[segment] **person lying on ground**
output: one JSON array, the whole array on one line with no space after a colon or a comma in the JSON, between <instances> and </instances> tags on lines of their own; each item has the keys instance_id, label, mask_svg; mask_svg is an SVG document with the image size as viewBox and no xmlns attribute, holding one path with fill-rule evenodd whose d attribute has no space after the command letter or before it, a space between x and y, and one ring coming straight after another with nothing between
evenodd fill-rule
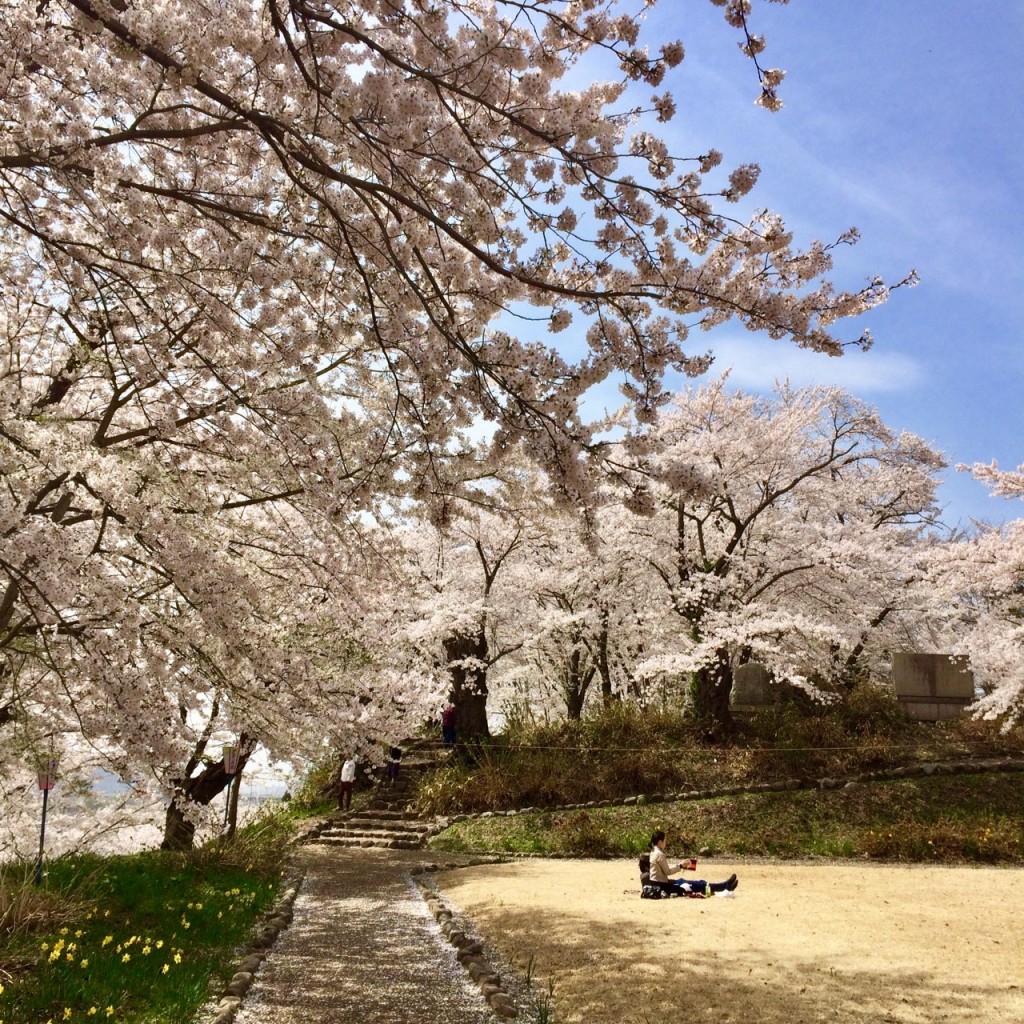
<instances>
[{"instance_id":1,"label":"person lying on ground","mask_svg":"<svg viewBox=\"0 0 1024 1024\"><path fill-rule=\"evenodd\" d=\"M650 884L656 886L669 895L709 894L722 891L734 891L738 885L738 879L735 873L723 882L708 882L702 879L686 880L669 878L681 870L696 870L696 860L692 859L672 866L665 853L666 835L663 830L656 830L651 836L651 850L648 859L648 881L644 883L644 858L641 858L641 884Z\"/></svg>"}]
</instances>

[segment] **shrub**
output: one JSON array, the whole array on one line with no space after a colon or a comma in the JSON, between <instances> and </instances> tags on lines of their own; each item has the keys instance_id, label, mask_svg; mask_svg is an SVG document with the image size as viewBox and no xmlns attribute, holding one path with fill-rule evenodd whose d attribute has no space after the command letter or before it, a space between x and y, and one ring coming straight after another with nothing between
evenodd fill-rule
<instances>
[{"instance_id":1,"label":"shrub","mask_svg":"<svg viewBox=\"0 0 1024 1024\"><path fill-rule=\"evenodd\" d=\"M265 805L229 838L214 840L200 848L182 853L183 861L196 871L209 870L215 867L222 869L239 869L247 873L264 877L279 877L284 853L297 834L298 829L295 818L290 809L271 805Z\"/></svg>"},{"instance_id":2,"label":"shrub","mask_svg":"<svg viewBox=\"0 0 1024 1024\"><path fill-rule=\"evenodd\" d=\"M35 866L26 864L0 865L0 937L10 937L57 927L83 910L81 903L73 896L74 882L61 882L39 886L34 884Z\"/></svg>"},{"instance_id":3,"label":"shrub","mask_svg":"<svg viewBox=\"0 0 1024 1024\"><path fill-rule=\"evenodd\" d=\"M291 802L297 813L315 814L332 809L337 806L337 782L339 767L336 756L331 755L320 760L309 769Z\"/></svg>"}]
</instances>

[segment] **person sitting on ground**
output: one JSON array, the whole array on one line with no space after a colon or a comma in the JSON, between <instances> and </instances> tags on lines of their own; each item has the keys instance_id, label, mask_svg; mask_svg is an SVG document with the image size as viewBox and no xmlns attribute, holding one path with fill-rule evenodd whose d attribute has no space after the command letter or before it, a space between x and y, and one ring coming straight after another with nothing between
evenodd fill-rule
<instances>
[{"instance_id":1,"label":"person sitting on ground","mask_svg":"<svg viewBox=\"0 0 1024 1024\"><path fill-rule=\"evenodd\" d=\"M665 853L666 833L660 829L653 832L651 839L651 849L648 860L649 870L649 884L656 886L669 895L707 895L718 892L735 890L738 885L738 879L735 873L723 882L710 883L701 879L689 881L668 877L680 871L696 869L696 860L691 858L688 862L680 862L674 867L670 864ZM641 858L641 878L643 883L644 858Z\"/></svg>"},{"instance_id":2,"label":"person sitting on ground","mask_svg":"<svg viewBox=\"0 0 1024 1024\"><path fill-rule=\"evenodd\" d=\"M651 859L649 853L645 853L640 856L638 863L640 871L641 886L644 887L651 884L650 873L650 863Z\"/></svg>"}]
</instances>

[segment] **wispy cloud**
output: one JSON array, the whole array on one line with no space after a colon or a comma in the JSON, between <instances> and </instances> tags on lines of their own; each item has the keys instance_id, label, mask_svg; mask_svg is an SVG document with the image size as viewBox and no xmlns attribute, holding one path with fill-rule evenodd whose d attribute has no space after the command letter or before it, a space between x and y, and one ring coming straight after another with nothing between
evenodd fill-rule
<instances>
[{"instance_id":1,"label":"wispy cloud","mask_svg":"<svg viewBox=\"0 0 1024 1024\"><path fill-rule=\"evenodd\" d=\"M822 384L840 386L859 396L883 393L905 392L919 388L925 382L925 374L919 363L906 355L893 353L852 351L840 357L833 357L752 336L717 338L712 348L715 355L714 371L731 370L730 381L733 385L755 391L770 389L776 380L787 379L795 386Z\"/></svg>"}]
</instances>

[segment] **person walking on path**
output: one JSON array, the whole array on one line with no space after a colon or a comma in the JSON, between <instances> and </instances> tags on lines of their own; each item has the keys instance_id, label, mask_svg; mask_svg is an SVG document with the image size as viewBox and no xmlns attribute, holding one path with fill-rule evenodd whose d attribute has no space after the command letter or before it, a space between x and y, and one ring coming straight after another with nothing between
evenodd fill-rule
<instances>
[{"instance_id":1,"label":"person walking on path","mask_svg":"<svg viewBox=\"0 0 1024 1024\"><path fill-rule=\"evenodd\" d=\"M396 746L391 746L387 760L387 780L389 786L394 786L397 782L399 775L402 757L402 750Z\"/></svg>"},{"instance_id":2,"label":"person walking on path","mask_svg":"<svg viewBox=\"0 0 1024 1024\"><path fill-rule=\"evenodd\" d=\"M660 829L654 831L651 838L650 867L650 882L670 895L710 894L717 892L735 890L738 885L738 878L734 873L725 881L712 883L699 879L689 880L673 879L668 876L684 870L696 870L696 863L694 859L671 866L665 853L666 833Z\"/></svg>"},{"instance_id":3,"label":"person walking on path","mask_svg":"<svg viewBox=\"0 0 1024 1024\"><path fill-rule=\"evenodd\" d=\"M350 757L344 761L340 773L338 802L339 810L350 810L356 775L356 760Z\"/></svg>"},{"instance_id":4,"label":"person walking on path","mask_svg":"<svg viewBox=\"0 0 1024 1024\"><path fill-rule=\"evenodd\" d=\"M443 710L441 714L441 720L443 744L447 747L454 747L456 743L457 729L457 710L453 704L449 702Z\"/></svg>"}]
</instances>

